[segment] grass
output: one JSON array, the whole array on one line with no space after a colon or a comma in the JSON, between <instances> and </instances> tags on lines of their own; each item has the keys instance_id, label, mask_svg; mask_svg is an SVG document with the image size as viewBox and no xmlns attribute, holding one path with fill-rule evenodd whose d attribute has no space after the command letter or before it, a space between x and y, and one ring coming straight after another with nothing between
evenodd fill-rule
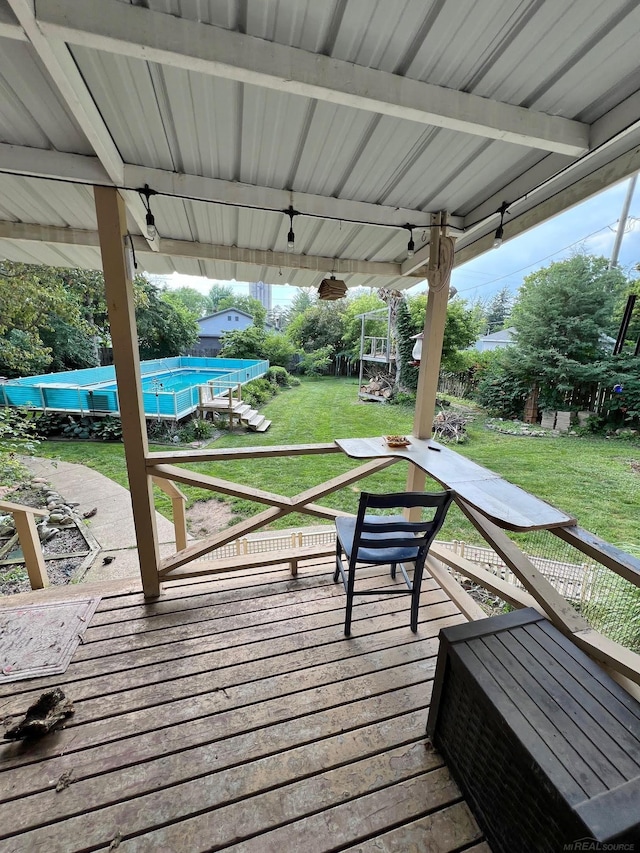
<instances>
[{"instance_id":1,"label":"grass","mask_svg":"<svg viewBox=\"0 0 640 853\"><path fill-rule=\"evenodd\" d=\"M577 518L581 526L621 547L637 545L637 518L640 501L640 477L631 470L630 460L640 458L640 444L596 438L535 438L504 435L484 429L480 417L469 427L470 441L456 450ZM413 410L358 400L354 379L328 379L306 380L299 387L282 392L261 410L273 423L266 434L239 432L225 435L212 445L217 448L328 442L339 437L359 437L412 432ZM198 464L194 469L232 481L291 496L360 464L340 454ZM48 441L39 445L41 454L87 465L126 486L127 482L123 445ZM393 467L319 501L326 505L355 512L360 490L387 491L405 489L407 467L400 462ZM480 543L481 539L455 507L449 514L442 537ZM240 518L260 512L265 506L238 499L227 498ZM308 516L287 516L272 525L274 529L315 522ZM190 501L211 498L211 492L184 487ZM170 503L162 493L157 492L157 508L170 518Z\"/></svg>"}]
</instances>

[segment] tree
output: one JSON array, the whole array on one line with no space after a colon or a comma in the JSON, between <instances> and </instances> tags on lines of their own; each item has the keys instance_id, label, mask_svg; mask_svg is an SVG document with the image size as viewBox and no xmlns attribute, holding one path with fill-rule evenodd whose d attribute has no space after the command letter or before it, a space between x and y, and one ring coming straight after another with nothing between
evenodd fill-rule
<instances>
[{"instance_id":1,"label":"tree","mask_svg":"<svg viewBox=\"0 0 640 853\"><path fill-rule=\"evenodd\" d=\"M263 329L266 319L266 310L260 301L250 296L232 295L222 298L218 303L217 311L221 311L231 308L235 308L253 316L254 325Z\"/></svg>"},{"instance_id":2,"label":"tree","mask_svg":"<svg viewBox=\"0 0 640 853\"><path fill-rule=\"evenodd\" d=\"M10 377L28 375L42 372L51 366L56 352L56 369L90 366L97 364L93 339L94 329L87 318L90 314L80 301L73 285L76 279L85 275L84 271L63 270L44 266L28 265L4 261L0 273L0 372Z\"/></svg>"},{"instance_id":3,"label":"tree","mask_svg":"<svg viewBox=\"0 0 640 853\"><path fill-rule=\"evenodd\" d=\"M355 294L348 297L344 308L343 321L342 345L345 351L354 359L358 359L360 355L360 349L362 322L360 315L372 311L383 309L387 307L377 293L373 292ZM381 311L380 314L365 320L365 336L386 336L388 316L386 311Z\"/></svg>"},{"instance_id":4,"label":"tree","mask_svg":"<svg viewBox=\"0 0 640 853\"><path fill-rule=\"evenodd\" d=\"M333 352L340 352L343 348L343 340L345 304L343 300L335 302L318 301L299 314L289 323L286 333L290 340L298 347L309 353L329 345Z\"/></svg>"},{"instance_id":5,"label":"tree","mask_svg":"<svg viewBox=\"0 0 640 853\"><path fill-rule=\"evenodd\" d=\"M227 285L214 284L209 291L208 297L212 312L215 312L219 310L221 301L229 297L233 297L234 293L231 286Z\"/></svg>"},{"instance_id":6,"label":"tree","mask_svg":"<svg viewBox=\"0 0 640 853\"><path fill-rule=\"evenodd\" d=\"M297 316L305 311L318 301L317 295L313 289L309 288L297 288L296 293L293 298L287 313L287 319L289 323Z\"/></svg>"},{"instance_id":7,"label":"tree","mask_svg":"<svg viewBox=\"0 0 640 853\"><path fill-rule=\"evenodd\" d=\"M286 335L281 332L273 331L266 334L263 341L261 357L269 361L270 366L278 366L290 369L294 358L299 351Z\"/></svg>"},{"instance_id":8,"label":"tree","mask_svg":"<svg viewBox=\"0 0 640 853\"><path fill-rule=\"evenodd\" d=\"M448 303L443 341L442 356L442 367L451 370L457 370L457 353L466 349L476 340L480 326L480 319L477 311L474 307L468 308L465 299L455 298ZM428 294L424 293L409 298L408 303L409 312L412 319L413 335L423 331Z\"/></svg>"},{"instance_id":9,"label":"tree","mask_svg":"<svg viewBox=\"0 0 640 853\"><path fill-rule=\"evenodd\" d=\"M540 404L554 409L562 405L565 393L585 378L584 365L593 364L603 354L602 335L614 328L614 306L628 283L623 273L617 268L609 269L607 258L578 254L571 258L557 262L526 277L520 291L511 321L516 330L516 349L513 353L514 370L532 386L536 382L540 390Z\"/></svg>"},{"instance_id":10,"label":"tree","mask_svg":"<svg viewBox=\"0 0 640 853\"><path fill-rule=\"evenodd\" d=\"M178 355L193 344L198 336L198 325L192 314L184 307L165 300L157 287L142 276L135 276L139 297L136 307L136 322L138 334L140 357L144 359L162 358Z\"/></svg>"},{"instance_id":11,"label":"tree","mask_svg":"<svg viewBox=\"0 0 640 853\"><path fill-rule=\"evenodd\" d=\"M184 286L173 290L164 287L162 290L162 298L169 303L176 305L180 305L185 308L193 315L196 320L211 312L211 302L208 296L202 294L193 287Z\"/></svg>"},{"instance_id":12,"label":"tree","mask_svg":"<svg viewBox=\"0 0 640 853\"><path fill-rule=\"evenodd\" d=\"M244 330L228 332L223 335L220 352L220 356L224 358L255 359L262 359L266 335L263 329L253 325Z\"/></svg>"},{"instance_id":13,"label":"tree","mask_svg":"<svg viewBox=\"0 0 640 853\"><path fill-rule=\"evenodd\" d=\"M396 379L398 391L413 391L417 389L419 369L413 362L412 352L415 342L412 336L416 334L409 309L406 300L402 300L398 307L396 325L398 339L397 344L397 375Z\"/></svg>"},{"instance_id":14,"label":"tree","mask_svg":"<svg viewBox=\"0 0 640 853\"><path fill-rule=\"evenodd\" d=\"M514 303L514 297L510 290L505 286L490 299L484 311L484 319L487 335L505 328L512 311Z\"/></svg>"}]
</instances>

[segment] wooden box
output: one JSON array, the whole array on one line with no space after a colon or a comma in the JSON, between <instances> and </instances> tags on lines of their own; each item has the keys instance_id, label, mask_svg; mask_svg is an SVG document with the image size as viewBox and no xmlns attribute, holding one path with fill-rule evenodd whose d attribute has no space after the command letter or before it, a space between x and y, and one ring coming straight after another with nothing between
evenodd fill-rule
<instances>
[{"instance_id":1,"label":"wooden box","mask_svg":"<svg viewBox=\"0 0 640 853\"><path fill-rule=\"evenodd\" d=\"M537 611L531 608L488 619L443 629L427 731L460 786L485 833L494 853L555 853L564 849L588 849L564 846L576 841L628 843L618 849L633 849L640 841L640 705Z\"/></svg>"}]
</instances>

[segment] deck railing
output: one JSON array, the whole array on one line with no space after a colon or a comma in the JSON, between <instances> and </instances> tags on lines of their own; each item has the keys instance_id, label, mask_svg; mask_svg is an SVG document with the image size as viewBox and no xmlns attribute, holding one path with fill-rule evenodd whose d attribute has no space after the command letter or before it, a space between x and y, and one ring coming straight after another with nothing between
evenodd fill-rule
<instances>
[{"instance_id":1,"label":"deck railing","mask_svg":"<svg viewBox=\"0 0 640 853\"><path fill-rule=\"evenodd\" d=\"M35 520L35 516L44 517L49 516L47 511L24 505L0 500L0 514L8 513L13 516L19 543L22 550L28 575L32 589L43 589L49 585L48 576Z\"/></svg>"},{"instance_id":2,"label":"deck railing","mask_svg":"<svg viewBox=\"0 0 640 853\"><path fill-rule=\"evenodd\" d=\"M595 629L577 606L565 598L548 578L537 557L530 558L518 546L513 537L457 494L456 503L510 573L509 580L481 567L454 550L437 544L432 547L428 565L434 577L469 619L483 618L487 615L455 578L462 576L483 587L515 607L534 606L598 662L611 670L630 692L640 695L640 655ZM186 484L253 501L268 506L262 512L199 542L190 544L163 560L159 572L162 582L216 572L215 560L202 561L202 557L213 552L222 553L221 549L274 521L294 512L332 521L350 513L320 505L316 501L401 461L396 457L384 457L369 461L291 497L281 495L179 467L184 464L212 461L220 462L251 458L258 465L260 459L341 453L338 445L331 443L163 453L150 453L146 461L148 474L157 482L162 481ZM544 530L545 535L560 540L585 557L609 578L622 579L640 595L640 561L576 526L567 525Z\"/></svg>"}]
</instances>

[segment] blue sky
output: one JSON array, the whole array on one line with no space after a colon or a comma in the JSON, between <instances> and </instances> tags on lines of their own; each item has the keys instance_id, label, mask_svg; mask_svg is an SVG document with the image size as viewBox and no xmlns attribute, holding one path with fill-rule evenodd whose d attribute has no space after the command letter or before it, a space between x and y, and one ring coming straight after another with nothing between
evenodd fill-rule
<instances>
[{"instance_id":1,"label":"blue sky","mask_svg":"<svg viewBox=\"0 0 640 853\"><path fill-rule=\"evenodd\" d=\"M625 181L516 238L506 241L499 249L493 250L454 270L452 274L452 283L457 289L460 296L470 301L489 298L505 286L515 294L525 276L540 268L567 257L579 250L598 255L610 256L615 238L615 231L629 182ZM640 260L640 180L634 192L618 265L629 273ZM214 281L206 279L175 274L161 281L170 287L191 286L204 293L208 292ZM274 285L273 304L287 306L295 294L295 289L288 286ZM249 287L247 283L232 282L239 294L248 294ZM410 294L426 290L426 282L412 287Z\"/></svg>"}]
</instances>

